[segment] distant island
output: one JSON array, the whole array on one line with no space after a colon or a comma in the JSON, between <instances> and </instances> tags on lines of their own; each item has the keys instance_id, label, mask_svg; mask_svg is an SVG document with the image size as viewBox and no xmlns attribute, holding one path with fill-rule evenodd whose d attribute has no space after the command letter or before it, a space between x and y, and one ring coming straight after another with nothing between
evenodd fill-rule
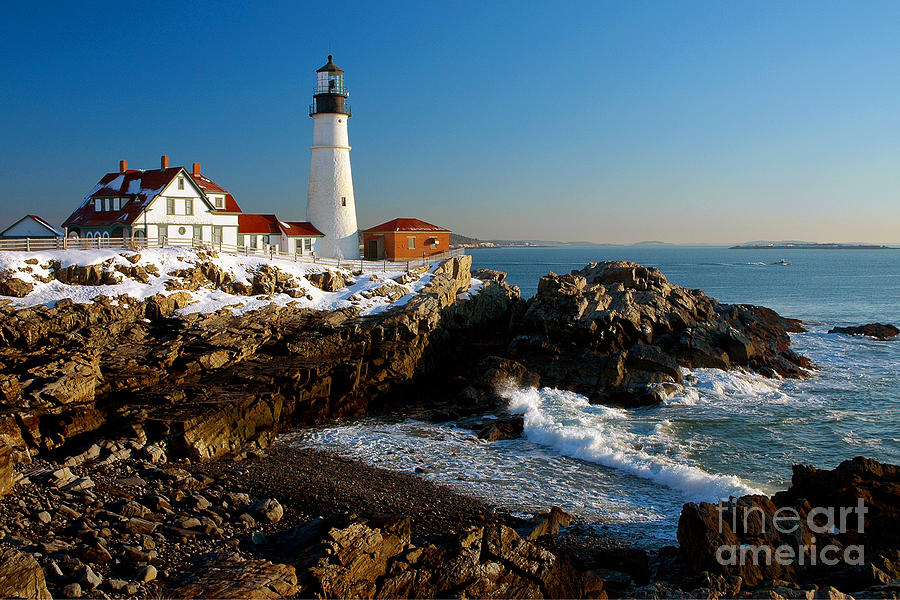
<instances>
[{"instance_id":1,"label":"distant island","mask_svg":"<svg viewBox=\"0 0 900 600\"><path fill-rule=\"evenodd\" d=\"M745 249L750 250L773 249L783 250L800 249L832 249L851 250L892 249L898 249L895 247L884 245L853 243L825 243L794 241L781 241L777 242L765 241L756 241L730 247L730 249Z\"/></svg>"}]
</instances>

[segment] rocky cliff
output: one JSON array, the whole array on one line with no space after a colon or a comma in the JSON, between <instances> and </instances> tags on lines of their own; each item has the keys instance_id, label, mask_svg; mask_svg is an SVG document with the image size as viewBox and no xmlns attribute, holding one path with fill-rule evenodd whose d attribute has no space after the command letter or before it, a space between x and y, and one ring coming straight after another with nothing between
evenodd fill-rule
<instances>
[{"instance_id":1,"label":"rocky cliff","mask_svg":"<svg viewBox=\"0 0 900 600\"><path fill-rule=\"evenodd\" d=\"M253 439L264 444L281 428L363 413L368 409L402 401L404 386L422 375L433 373L468 343L491 336L500 323L505 334L511 308L518 300L518 290L489 280L479 294L458 300L470 287L470 256L445 261L408 303L383 313L362 318L354 306L330 312L274 303L250 313L235 314L227 308L208 314L174 314L189 301L185 292L155 295L145 300L99 296L90 303L57 302L54 307L40 306L20 310L8 304L0 307L0 442L10 447L15 461L27 460L34 453L52 450L91 432L127 430L165 445L170 454L208 460ZM198 267L189 274L198 284L223 285L220 271ZM278 283L278 273L269 273L273 289ZM76 270L67 275L74 280L86 275Z\"/></svg>"}]
</instances>

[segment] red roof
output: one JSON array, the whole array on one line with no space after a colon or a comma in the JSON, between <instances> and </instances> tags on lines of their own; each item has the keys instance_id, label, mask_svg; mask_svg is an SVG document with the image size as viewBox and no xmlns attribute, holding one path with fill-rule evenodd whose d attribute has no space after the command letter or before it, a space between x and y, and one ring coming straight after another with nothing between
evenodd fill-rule
<instances>
[{"instance_id":1,"label":"red roof","mask_svg":"<svg viewBox=\"0 0 900 600\"><path fill-rule=\"evenodd\" d=\"M255 214L247 214L246 213L238 215L238 234L281 234L277 217L273 214L269 215Z\"/></svg>"},{"instance_id":2,"label":"red roof","mask_svg":"<svg viewBox=\"0 0 900 600\"><path fill-rule=\"evenodd\" d=\"M450 231L415 218L397 218L380 225L364 230L364 232L376 232L417 231Z\"/></svg>"},{"instance_id":3,"label":"red roof","mask_svg":"<svg viewBox=\"0 0 900 600\"><path fill-rule=\"evenodd\" d=\"M207 194L224 194L225 200L223 209L216 209L220 212L240 213L242 211L232 195L223 188L202 174L191 175L197 185Z\"/></svg>"},{"instance_id":4,"label":"red roof","mask_svg":"<svg viewBox=\"0 0 900 600\"><path fill-rule=\"evenodd\" d=\"M192 179L204 193L225 194L224 208L217 211L221 212L240 213L241 210L232 195L203 175L193 176L181 167L171 167L165 169L143 170L128 170L124 172L106 173L87 196L81 206L65 220L63 227L104 227L116 224L131 225L150 203L179 173L183 173ZM93 198L115 197L126 198L126 202L119 211L98 211L94 209Z\"/></svg>"},{"instance_id":5,"label":"red roof","mask_svg":"<svg viewBox=\"0 0 900 600\"><path fill-rule=\"evenodd\" d=\"M106 173L86 197L81 206L64 221L63 226L108 226L118 223L124 225L131 224L150 203L174 178L182 170L181 166L169 168L144 171L140 170L130 170L123 172ZM97 197L117 197L128 198L125 204L119 211L95 211L93 200Z\"/></svg>"},{"instance_id":6,"label":"red roof","mask_svg":"<svg viewBox=\"0 0 900 600\"><path fill-rule=\"evenodd\" d=\"M324 235L309 222L280 222L282 229L287 236L312 237L324 237Z\"/></svg>"},{"instance_id":7,"label":"red roof","mask_svg":"<svg viewBox=\"0 0 900 600\"><path fill-rule=\"evenodd\" d=\"M282 222L273 214L239 214L238 219L238 234L279 234L291 237L325 237L322 233L308 222Z\"/></svg>"}]
</instances>

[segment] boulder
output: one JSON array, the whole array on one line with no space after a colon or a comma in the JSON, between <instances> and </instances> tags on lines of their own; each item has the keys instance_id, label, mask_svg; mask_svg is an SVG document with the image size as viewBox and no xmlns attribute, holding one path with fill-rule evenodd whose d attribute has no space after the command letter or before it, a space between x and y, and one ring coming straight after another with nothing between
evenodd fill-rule
<instances>
[{"instance_id":1,"label":"boulder","mask_svg":"<svg viewBox=\"0 0 900 600\"><path fill-rule=\"evenodd\" d=\"M574 521L573 517L558 507L554 507L548 512L540 513L534 516L528 526L517 530L526 540L534 540L547 535L555 535L559 532L561 528L571 525Z\"/></svg>"},{"instance_id":2,"label":"boulder","mask_svg":"<svg viewBox=\"0 0 900 600\"><path fill-rule=\"evenodd\" d=\"M283 516L284 510L280 503L275 498L270 498L251 505L248 510L256 517L261 520L271 523L277 523Z\"/></svg>"},{"instance_id":3,"label":"boulder","mask_svg":"<svg viewBox=\"0 0 900 600\"><path fill-rule=\"evenodd\" d=\"M900 335L900 329L890 324L873 323L856 326L842 327L834 327L828 333L837 333L851 335L857 335L871 337L880 340L886 340L894 338Z\"/></svg>"},{"instance_id":4,"label":"boulder","mask_svg":"<svg viewBox=\"0 0 900 600\"><path fill-rule=\"evenodd\" d=\"M215 553L203 555L182 574L176 578L170 594L176 598L247 598L268 599L294 597L299 594L298 578L294 567L258 559L245 559L236 553Z\"/></svg>"},{"instance_id":5,"label":"boulder","mask_svg":"<svg viewBox=\"0 0 900 600\"><path fill-rule=\"evenodd\" d=\"M327 270L319 273L311 273L306 275L306 279L314 286L326 292L334 292L346 287L347 283L342 275L335 271Z\"/></svg>"},{"instance_id":6,"label":"boulder","mask_svg":"<svg viewBox=\"0 0 900 600\"><path fill-rule=\"evenodd\" d=\"M29 294L34 289L34 284L29 282L25 282L12 276L0 274L0 296L8 296L18 298L22 298Z\"/></svg>"},{"instance_id":7,"label":"boulder","mask_svg":"<svg viewBox=\"0 0 900 600\"><path fill-rule=\"evenodd\" d=\"M24 598L42 600L51 600L51 594L47 588L43 569L34 557L11 548L0 551L0 598Z\"/></svg>"},{"instance_id":8,"label":"boulder","mask_svg":"<svg viewBox=\"0 0 900 600\"><path fill-rule=\"evenodd\" d=\"M478 437L488 441L495 441L511 439L516 439L522 436L524 425L524 418L520 415L505 415L505 416L489 422L476 432Z\"/></svg>"}]
</instances>

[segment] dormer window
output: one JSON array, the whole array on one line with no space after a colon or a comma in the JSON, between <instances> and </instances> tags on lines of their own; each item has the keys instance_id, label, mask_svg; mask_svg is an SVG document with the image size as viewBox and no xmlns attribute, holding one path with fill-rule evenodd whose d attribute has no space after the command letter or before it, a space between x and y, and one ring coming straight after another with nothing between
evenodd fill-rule
<instances>
[{"instance_id":1,"label":"dormer window","mask_svg":"<svg viewBox=\"0 0 900 600\"><path fill-rule=\"evenodd\" d=\"M215 198L215 205L217 209L221 209L224 205L224 201L223 197L219 196L218 196L216 197Z\"/></svg>"},{"instance_id":2,"label":"dormer window","mask_svg":"<svg viewBox=\"0 0 900 600\"><path fill-rule=\"evenodd\" d=\"M103 199L101 198L96 198L95 201L95 212L99 212L103 211Z\"/></svg>"},{"instance_id":3,"label":"dormer window","mask_svg":"<svg viewBox=\"0 0 900 600\"><path fill-rule=\"evenodd\" d=\"M183 190L185 189L184 184L184 179L183 177L179 177L178 180L178 190Z\"/></svg>"}]
</instances>

